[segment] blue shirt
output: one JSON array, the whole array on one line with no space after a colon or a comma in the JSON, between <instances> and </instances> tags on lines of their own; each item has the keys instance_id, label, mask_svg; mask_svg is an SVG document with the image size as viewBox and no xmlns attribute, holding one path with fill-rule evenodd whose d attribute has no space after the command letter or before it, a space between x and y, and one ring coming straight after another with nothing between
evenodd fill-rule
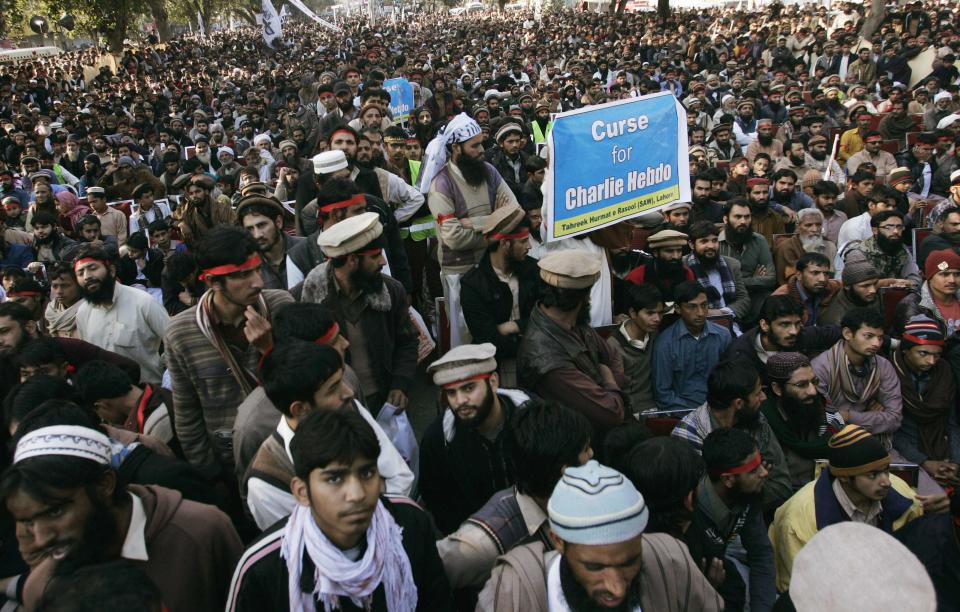
<instances>
[{"instance_id":1,"label":"blue shirt","mask_svg":"<svg viewBox=\"0 0 960 612\"><path fill-rule=\"evenodd\" d=\"M699 338L694 338L681 319L663 331L656 339L652 362L652 369L655 398L658 408L667 411L692 410L703 404L707 397L707 380L710 373L721 358L732 340L729 331L708 320Z\"/></svg>"}]
</instances>

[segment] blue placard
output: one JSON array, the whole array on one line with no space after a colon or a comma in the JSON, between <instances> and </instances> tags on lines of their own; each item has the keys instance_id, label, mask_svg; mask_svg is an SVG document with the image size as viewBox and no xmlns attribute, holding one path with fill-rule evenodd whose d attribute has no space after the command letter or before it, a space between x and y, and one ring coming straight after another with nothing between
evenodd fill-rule
<instances>
[{"instance_id":1,"label":"blue placard","mask_svg":"<svg viewBox=\"0 0 960 612\"><path fill-rule=\"evenodd\" d=\"M544 216L548 240L571 237L654 211L673 202L690 200L689 169L685 112L670 91L591 107L556 115L549 139L549 169L544 185Z\"/></svg>"},{"instance_id":2,"label":"blue placard","mask_svg":"<svg viewBox=\"0 0 960 612\"><path fill-rule=\"evenodd\" d=\"M405 121L409 118L414 106L414 93L412 85L408 80L400 78L385 80L382 87L392 96L389 106L395 123Z\"/></svg>"}]
</instances>

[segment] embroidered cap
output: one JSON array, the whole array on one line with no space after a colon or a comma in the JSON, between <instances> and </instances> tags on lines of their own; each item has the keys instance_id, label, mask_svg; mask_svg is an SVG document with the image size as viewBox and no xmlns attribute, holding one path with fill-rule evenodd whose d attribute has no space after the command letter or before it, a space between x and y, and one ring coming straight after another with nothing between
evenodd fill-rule
<instances>
[{"instance_id":1,"label":"embroidered cap","mask_svg":"<svg viewBox=\"0 0 960 612\"><path fill-rule=\"evenodd\" d=\"M110 441L106 435L94 429L78 426L59 425L41 428L26 434L18 441L14 456L14 464L33 457L48 456L69 456L91 460L104 465L110 465L112 453Z\"/></svg>"},{"instance_id":2,"label":"embroidered cap","mask_svg":"<svg viewBox=\"0 0 960 612\"><path fill-rule=\"evenodd\" d=\"M313 165L315 174L323 175L327 175L346 168L349 166L345 153L341 150L330 150L318 154L312 158Z\"/></svg>"}]
</instances>

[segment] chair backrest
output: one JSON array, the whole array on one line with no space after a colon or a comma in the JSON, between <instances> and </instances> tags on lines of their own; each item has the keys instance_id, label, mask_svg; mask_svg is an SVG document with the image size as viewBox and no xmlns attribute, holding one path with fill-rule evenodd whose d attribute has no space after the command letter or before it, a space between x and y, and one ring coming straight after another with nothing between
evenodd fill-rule
<instances>
[{"instance_id":1,"label":"chair backrest","mask_svg":"<svg viewBox=\"0 0 960 612\"><path fill-rule=\"evenodd\" d=\"M878 129L880 122L883 117L883 115L876 114L878 115L871 115L869 125L869 130L873 131Z\"/></svg>"},{"instance_id":2,"label":"chair backrest","mask_svg":"<svg viewBox=\"0 0 960 612\"><path fill-rule=\"evenodd\" d=\"M919 252L919 247L925 239L931 235L932 231L930 228L913 228L912 232L913 236L912 241L912 251L915 263L917 260L917 255Z\"/></svg>"},{"instance_id":3,"label":"chair backrest","mask_svg":"<svg viewBox=\"0 0 960 612\"><path fill-rule=\"evenodd\" d=\"M437 344L438 358L441 357L450 350L451 346L450 323L446 309L445 297L437 297L435 300L435 311L438 317L437 322L439 333Z\"/></svg>"},{"instance_id":4,"label":"chair backrest","mask_svg":"<svg viewBox=\"0 0 960 612\"><path fill-rule=\"evenodd\" d=\"M906 143L908 148L914 146L918 142L919 136L921 132L908 132L906 135Z\"/></svg>"},{"instance_id":5,"label":"chair backrest","mask_svg":"<svg viewBox=\"0 0 960 612\"><path fill-rule=\"evenodd\" d=\"M721 315L710 315L706 319L721 326L729 330L733 330L734 317L731 315L723 314Z\"/></svg>"},{"instance_id":6,"label":"chair backrest","mask_svg":"<svg viewBox=\"0 0 960 612\"><path fill-rule=\"evenodd\" d=\"M640 227L634 227L632 231L631 240L631 249L634 250L646 251L647 249L649 236L653 233L652 229Z\"/></svg>"},{"instance_id":7,"label":"chair backrest","mask_svg":"<svg viewBox=\"0 0 960 612\"><path fill-rule=\"evenodd\" d=\"M881 144L881 150L890 153L894 155L898 153L900 149L900 142L896 140L884 140Z\"/></svg>"},{"instance_id":8,"label":"chair backrest","mask_svg":"<svg viewBox=\"0 0 960 612\"><path fill-rule=\"evenodd\" d=\"M131 208L134 202L133 200L121 200L123 201L109 202L107 205L111 207L121 211L129 219L131 215Z\"/></svg>"},{"instance_id":9,"label":"chair backrest","mask_svg":"<svg viewBox=\"0 0 960 612\"><path fill-rule=\"evenodd\" d=\"M884 319L885 329L890 330L893 324L895 310L900 301L910 293L909 289L898 287L884 287L880 289L879 298Z\"/></svg>"},{"instance_id":10,"label":"chair backrest","mask_svg":"<svg viewBox=\"0 0 960 612\"><path fill-rule=\"evenodd\" d=\"M618 324L612 324L603 326L596 327L592 328L605 340L611 336L615 332L619 329L620 325Z\"/></svg>"},{"instance_id":11,"label":"chair backrest","mask_svg":"<svg viewBox=\"0 0 960 612\"><path fill-rule=\"evenodd\" d=\"M644 424L654 437L669 437L676 426L681 420L674 417L652 417L645 419Z\"/></svg>"}]
</instances>

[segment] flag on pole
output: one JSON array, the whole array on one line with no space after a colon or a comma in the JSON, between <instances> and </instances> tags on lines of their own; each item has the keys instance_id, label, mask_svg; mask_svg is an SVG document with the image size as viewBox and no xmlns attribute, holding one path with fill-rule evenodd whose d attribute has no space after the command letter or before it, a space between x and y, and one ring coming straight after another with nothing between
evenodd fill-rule
<instances>
[{"instance_id":1,"label":"flag on pole","mask_svg":"<svg viewBox=\"0 0 960 612\"><path fill-rule=\"evenodd\" d=\"M279 13L279 16L281 20L281 23L286 20L286 19L290 14L289 10L288 5L284 4L281 9Z\"/></svg>"},{"instance_id":2,"label":"flag on pole","mask_svg":"<svg viewBox=\"0 0 960 612\"><path fill-rule=\"evenodd\" d=\"M273 47L276 40L282 36L282 28L280 18L276 9L272 4L271 0L262 0L261 11L261 16L263 27L262 33L264 41L267 46Z\"/></svg>"},{"instance_id":3,"label":"flag on pole","mask_svg":"<svg viewBox=\"0 0 960 612\"><path fill-rule=\"evenodd\" d=\"M197 11L198 31L200 37L205 37L206 35L202 16L200 10Z\"/></svg>"},{"instance_id":4,"label":"flag on pole","mask_svg":"<svg viewBox=\"0 0 960 612\"><path fill-rule=\"evenodd\" d=\"M293 5L297 9L306 16L315 22L324 27L331 30L340 30L337 26L321 18L317 15L308 7L304 4L302 0L288 0L289 4Z\"/></svg>"}]
</instances>

